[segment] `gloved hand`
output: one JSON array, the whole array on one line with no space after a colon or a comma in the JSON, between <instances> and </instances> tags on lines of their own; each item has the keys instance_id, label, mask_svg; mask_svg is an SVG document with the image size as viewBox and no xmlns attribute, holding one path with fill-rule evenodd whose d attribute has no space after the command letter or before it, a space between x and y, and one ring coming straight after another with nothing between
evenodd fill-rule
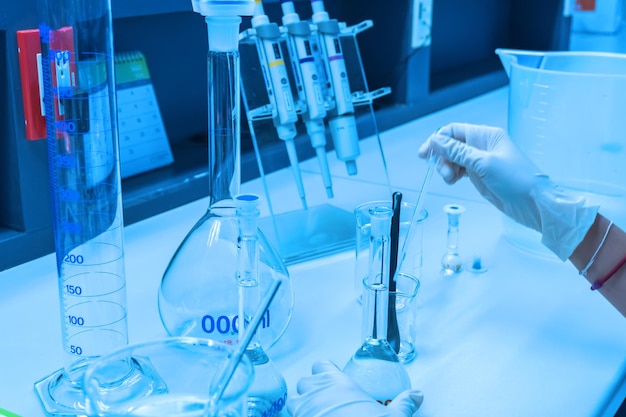
<instances>
[{"instance_id":1,"label":"gloved hand","mask_svg":"<svg viewBox=\"0 0 626 417\"><path fill-rule=\"evenodd\" d=\"M289 411L293 417L411 417L419 408L423 400L423 394L417 390L407 390L397 396L389 405L385 406L377 402L360 388L356 383L329 361L322 361L314 363L312 375L300 379L297 385L298 395L288 399L287 404Z\"/></svg>"},{"instance_id":2,"label":"gloved hand","mask_svg":"<svg viewBox=\"0 0 626 417\"><path fill-rule=\"evenodd\" d=\"M529 160L513 143L503 129L493 127L458 123L453 123L442 128L428 138L418 151L419 157L426 158L431 153L438 157L437 169L447 183L453 184L466 174L480 193L500 210L514 220L542 234L542 243L562 260L566 260L582 240L594 221L599 207L590 205L583 196L573 195L558 187Z\"/></svg>"}]
</instances>

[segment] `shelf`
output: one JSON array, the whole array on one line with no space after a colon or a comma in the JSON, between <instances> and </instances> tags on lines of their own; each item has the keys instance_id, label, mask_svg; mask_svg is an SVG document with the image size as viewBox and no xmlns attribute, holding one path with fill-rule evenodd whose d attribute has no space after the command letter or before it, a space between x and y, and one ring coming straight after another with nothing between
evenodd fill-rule
<instances>
[{"instance_id":1,"label":"shelf","mask_svg":"<svg viewBox=\"0 0 626 417\"><path fill-rule=\"evenodd\" d=\"M182 12L192 12L192 7L191 0L151 0L148 2L144 0L112 0L112 11L114 19L121 18L133 17Z\"/></svg>"}]
</instances>

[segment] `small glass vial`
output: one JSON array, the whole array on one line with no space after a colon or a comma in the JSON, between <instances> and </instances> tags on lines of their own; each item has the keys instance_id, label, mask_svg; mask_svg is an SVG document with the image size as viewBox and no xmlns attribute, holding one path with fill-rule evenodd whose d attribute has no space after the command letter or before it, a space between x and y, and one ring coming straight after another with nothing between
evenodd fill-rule
<instances>
[{"instance_id":1,"label":"small glass vial","mask_svg":"<svg viewBox=\"0 0 626 417\"><path fill-rule=\"evenodd\" d=\"M459 220L461 214L465 211L464 207L458 204L449 204L444 206L444 212L447 213L448 220L447 239L447 245L446 252L443 256L441 262L443 273L446 276L452 275L461 271L463 267L461 257L458 252Z\"/></svg>"},{"instance_id":2,"label":"small glass vial","mask_svg":"<svg viewBox=\"0 0 626 417\"><path fill-rule=\"evenodd\" d=\"M410 389L411 385L409 377L405 368L399 360L398 356L387 340L387 330L389 291L390 228L393 211L387 207L376 207L370 209L371 221L371 228L369 262L369 274L363 281L363 337L364 341L344 368L344 372L354 380L360 387L377 401L386 405L401 392Z\"/></svg>"}]
</instances>

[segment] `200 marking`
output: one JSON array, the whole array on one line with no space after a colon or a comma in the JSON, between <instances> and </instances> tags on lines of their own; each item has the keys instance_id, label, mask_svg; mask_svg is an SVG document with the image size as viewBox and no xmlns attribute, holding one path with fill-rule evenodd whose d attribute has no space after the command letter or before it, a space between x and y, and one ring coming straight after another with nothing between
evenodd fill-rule
<instances>
[{"instance_id":1,"label":"200 marking","mask_svg":"<svg viewBox=\"0 0 626 417\"><path fill-rule=\"evenodd\" d=\"M83 264L84 260L84 257L81 255L75 255L69 254L65 256L64 261L64 262L74 264Z\"/></svg>"}]
</instances>

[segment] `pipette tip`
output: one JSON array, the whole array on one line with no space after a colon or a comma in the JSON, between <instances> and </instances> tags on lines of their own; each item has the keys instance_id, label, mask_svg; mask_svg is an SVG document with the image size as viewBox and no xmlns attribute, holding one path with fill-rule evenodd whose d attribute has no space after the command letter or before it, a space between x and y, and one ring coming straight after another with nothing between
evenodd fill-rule
<instances>
[{"instance_id":1,"label":"pipette tip","mask_svg":"<svg viewBox=\"0 0 626 417\"><path fill-rule=\"evenodd\" d=\"M332 187L326 187L326 192L327 196L329 199L334 197L334 195Z\"/></svg>"},{"instance_id":2,"label":"pipette tip","mask_svg":"<svg viewBox=\"0 0 626 417\"><path fill-rule=\"evenodd\" d=\"M356 161L352 160L348 160L345 162L348 175L352 176L357 175L358 170L357 169Z\"/></svg>"}]
</instances>

